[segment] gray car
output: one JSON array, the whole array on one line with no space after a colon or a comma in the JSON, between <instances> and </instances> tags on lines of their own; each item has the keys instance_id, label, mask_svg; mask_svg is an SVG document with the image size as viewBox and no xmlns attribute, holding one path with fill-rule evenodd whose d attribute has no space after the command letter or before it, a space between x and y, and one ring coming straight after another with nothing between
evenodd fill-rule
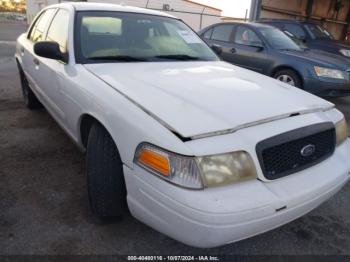
<instances>
[{"instance_id":1,"label":"gray car","mask_svg":"<svg viewBox=\"0 0 350 262\"><path fill-rule=\"evenodd\" d=\"M284 33L277 29L267 25L256 23L220 23L209 26L199 32L200 36L226 61L245 68L250 69L275 78L279 80L298 87L320 96L346 96L350 95L350 62L338 55L329 53L321 50L311 50L293 40Z\"/></svg>"}]
</instances>

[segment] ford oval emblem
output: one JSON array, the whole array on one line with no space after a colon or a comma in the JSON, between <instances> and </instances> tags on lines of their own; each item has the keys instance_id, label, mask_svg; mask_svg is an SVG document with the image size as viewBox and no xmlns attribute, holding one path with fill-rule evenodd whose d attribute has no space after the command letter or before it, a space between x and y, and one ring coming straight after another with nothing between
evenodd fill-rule
<instances>
[{"instance_id":1,"label":"ford oval emblem","mask_svg":"<svg viewBox=\"0 0 350 262\"><path fill-rule=\"evenodd\" d=\"M301 150L300 152L303 157L307 157L313 155L315 153L316 149L315 145L311 144L307 144L309 145L304 146Z\"/></svg>"}]
</instances>

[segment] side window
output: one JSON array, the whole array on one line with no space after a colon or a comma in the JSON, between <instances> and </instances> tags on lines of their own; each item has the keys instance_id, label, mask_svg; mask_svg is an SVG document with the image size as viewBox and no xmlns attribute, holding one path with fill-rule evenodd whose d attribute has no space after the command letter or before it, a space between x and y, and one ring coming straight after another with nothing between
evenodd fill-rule
<instances>
[{"instance_id":1,"label":"side window","mask_svg":"<svg viewBox=\"0 0 350 262\"><path fill-rule=\"evenodd\" d=\"M211 38L213 40L221 41L226 42L230 42L233 29L233 25L220 25L215 27L214 27Z\"/></svg>"},{"instance_id":2,"label":"side window","mask_svg":"<svg viewBox=\"0 0 350 262\"><path fill-rule=\"evenodd\" d=\"M244 45L253 46L262 46L262 42L261 41L254 31L244 26L238 26L238 27L235 34L235 43Z\"/></svg>"},{"instance_id":3,"label":"side window","mask_svg":"<svg viewBox=\"0 0 350 262\"><path fill-rule=\"evenodd\" d=\"M46 29L49 22L56 9L49 9L45 11L44 11L33 25L31 30L30 32L29 39L34 42L44 40L44 36L45 30Z\"/></svg>"},{"instance_id":4,"label":"side window","mask_svg":"<svg viewBox=\"0 0 350 262\"><path fill-rule=\"evenodd\" d=\"M285 24L284 28L287 32L291 33L295 36L300 39L301 38L305 38L305 33L301 26L300 25L290 24Z\"/></svg>"},{"instance_id":5,"label":"side window","mask_svg":"<svg viewBox=\"0 0 350 262\"><path fill-rule=\"evenodd\" d=\"M208 30L203 34L203 38L206 39L210 39L212 35L213 29L212 28Z\"/></svg>"},{"instance_id":6,"label":"side window","mask_svg":"<svg viewBox=\"0 0 350 262\"><path fill-rule=\"evenodd\" d=\"M41 14L32 26L30 30L30 32L28 36L28 40L29 39L33 41L35 30L37 26L40 21L40 20L45 13L45 12Z\"/></svg>"},{"instance_id":7,"label":"side window","mask_svg":"<svg viewBox=\"0 0 350 262\"><path fill-rule=\"evenodd\" d=\"M62 52L65 53L67 50L68 31L69 21L69 14L66 10L60 9L56 14L54 18L53 19L48 31L47 38L45 38L49 41L54 41L58 43Z\"/></svg>"}]
</instances>

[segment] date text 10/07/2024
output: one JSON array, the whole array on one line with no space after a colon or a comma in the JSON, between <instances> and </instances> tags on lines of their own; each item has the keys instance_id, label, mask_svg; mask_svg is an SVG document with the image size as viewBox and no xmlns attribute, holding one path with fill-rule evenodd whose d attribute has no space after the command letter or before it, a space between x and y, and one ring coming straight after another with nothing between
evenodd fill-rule
<instances>
[{"instance_id":1,"label":"date text 10/07/2024","mask_svg":"<svg viewBox=\"0 0 350 262\"><path fill-rule=\"evenodd\" d=\"M129 261L217 261L221 260L216 256L212 256L200 255L198 256L128 256L127 259Z\"/></svg>"}]
</instances>

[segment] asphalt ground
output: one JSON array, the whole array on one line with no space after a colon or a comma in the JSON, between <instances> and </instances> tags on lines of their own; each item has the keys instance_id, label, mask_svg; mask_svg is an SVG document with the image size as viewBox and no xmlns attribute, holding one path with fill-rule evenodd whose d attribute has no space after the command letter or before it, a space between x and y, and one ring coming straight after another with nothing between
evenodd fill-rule
<instances>
[{"instance_id":1,"label":"asphalt ground","mask_svg":"<svg viewBox=\"0 0 350 262\"><path fill-rule=\"evenodd\" d=\"M155 255L201 255L205 254L226 255L234 254L247 255L313 255L350 254L350 210L349 206L350 192L350 184L346 185L338 194L307 215L277 229L243 241L213 249L198 249L187 246L169 238L141 223L129 215L119 222L102 225L96 225L89 215L87 203L84 156L75 146L45 110L29 111L24 106L21 95L18 74L13 56L15 47L14 42L16 37L27 28L22 23L10 24L0 24L0 255L29 255L66 254L105 255L109 254L120 255L150 254ZM331 99L341 111L343 111L350 123L350 98Z\"/></svg>"}]
</instances>

